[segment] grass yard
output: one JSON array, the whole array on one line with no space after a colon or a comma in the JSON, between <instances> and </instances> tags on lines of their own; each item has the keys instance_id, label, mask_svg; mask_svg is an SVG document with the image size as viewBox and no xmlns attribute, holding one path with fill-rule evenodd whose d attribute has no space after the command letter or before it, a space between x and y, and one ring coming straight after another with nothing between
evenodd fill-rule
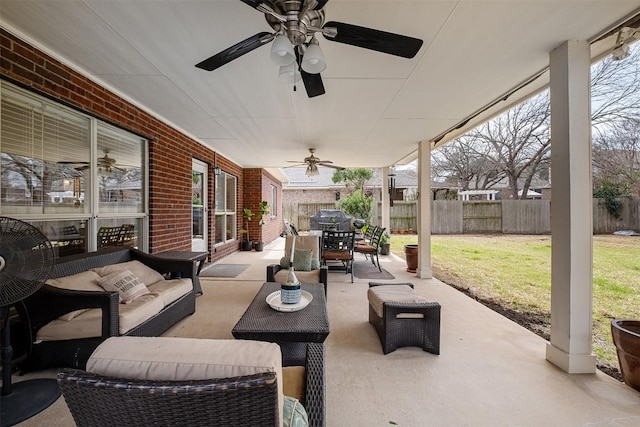
<instances>
[{"instance_id":1,"label":"grass yard","mask_svg":"<svg viewBox=\"0 0 640 427\"><path fill-rule=\"evenodd\" d=\"M551 254L551 236L541 235L432 235L432 268L435 277L463 291L544 337L549 339L550 321ZM598 365L605 371L618 370L618 363L610 332L610 321L615 318L625 318L640 319L640 237L606 235L593 236L593 350L598 359ZM404 258L404 244L417 243L417 235L393 235L391 239L391 252Z\"/></svg>"}]
</instances>

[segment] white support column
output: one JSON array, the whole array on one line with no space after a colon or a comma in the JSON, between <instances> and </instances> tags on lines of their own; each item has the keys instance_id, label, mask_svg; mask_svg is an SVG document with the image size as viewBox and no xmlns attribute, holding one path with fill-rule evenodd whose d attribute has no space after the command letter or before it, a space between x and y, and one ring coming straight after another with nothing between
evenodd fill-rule
<instances>
[{"instance_id":1,"label":"white support column","mask_svg":"<svg viewBox=\"0 0 640 427\"><path fill-rule=\"evenodd\" d=\"M382 187L381 202L381 226L385 228L387 232L391 233L390 232L390 200L388 180L389 174L389 167L382 167Z\"/></svg>"},{"instance_id":2,"label":"white support column","mask_svg":"<svg viewBox=\"0 0 640 427\"><path fill-rule=\"evenodd\" d=\"M429 141L422 141L419 143L418 168L418 195L417 208L418 217L417 221L418 243L418 268L416 272L417 276L421 278L432 278L431 257L431 202L430 159L431 149Z\"/></svg>"},{"instance_id":3,"label":"white support column","mask_svg":"<svg viewBox=\"0 0 640 427\"><path fill-rule=\"evenodd\" d=\"M590 98L590 45L584 41L567 41L550 53L551 139L551 165L552 181L551 218L552 244L551 339L546 350L546 359L568 373L596 373L596 359L592 352L592 199Z\"/></svg>"}]
</instances>

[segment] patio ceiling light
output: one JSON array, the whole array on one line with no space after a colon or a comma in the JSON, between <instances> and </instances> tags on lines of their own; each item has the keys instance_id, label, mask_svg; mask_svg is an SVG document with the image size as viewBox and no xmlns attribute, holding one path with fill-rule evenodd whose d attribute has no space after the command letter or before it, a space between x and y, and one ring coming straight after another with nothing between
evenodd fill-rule
<instances>
[{"instance_id":1,"label":"patio ceiling light","mask_svg":"<svg viewBox=\"0 0 640 427\"><path fill-rule=\"evenodd\" d=\"M310 163L306 170L306 175L309 176L315 176L319 175L319 171L317 165L314 163L311 164Z\"/></svg>"}]
</instances>

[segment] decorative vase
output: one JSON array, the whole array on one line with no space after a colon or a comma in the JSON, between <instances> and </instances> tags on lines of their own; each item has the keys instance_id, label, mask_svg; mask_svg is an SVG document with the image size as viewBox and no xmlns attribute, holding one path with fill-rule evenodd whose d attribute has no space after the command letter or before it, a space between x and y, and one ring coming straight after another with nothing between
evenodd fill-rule
<instances>
[{"instance_id":1,"label":"decorative vase","mask_svg":"<svg viewBox=\"0 0 640 427\"><path fill-rule=\"evenodd\" d=\"M283 304L296 304L300 302L301 298L301 286L295 274L293 266L291 266L285 283L281 285L281 300Z\"/></svg>"},{"instance_id":2,"label":"decorative vase","mask_svg":"<svg viewBox=\"0 0 640 427\"><path fill-rule=\"evenodd\" d=\"M405 244L404 248L407 267L406 271L411 273L415 273L418 266L418 245L414 244L406 245Z\"/></svg>"},{"instance_id":3,"label":"decorative vase","mask_svg":"<svg viewBox=\"0 0 640 427\"><path fill-rule=\"evenodd\" d=\"M621 374L625 383L636 390L640 392L640 320L625 320L613 319L611 323L612 338L617 352Z\"/></svg>"}]
</instances>

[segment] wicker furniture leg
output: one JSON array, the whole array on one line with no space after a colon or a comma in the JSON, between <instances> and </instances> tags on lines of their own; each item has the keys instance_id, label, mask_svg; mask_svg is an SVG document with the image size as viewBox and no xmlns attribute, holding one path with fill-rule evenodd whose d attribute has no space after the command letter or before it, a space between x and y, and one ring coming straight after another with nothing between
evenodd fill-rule
<instances>
[{"instance_id":1,"label":"wicker furniture leg","mask_svg":"<svg viewBox=\"0 0 640 427\"><path fill-rule=\"evenodd\" d=\"M387 354L401 347L410 346L420 346L424 351L439 355L440 349L440 316L441 306L438 302L416 303L385 302L383 308L384 314L381 319L369 304L369 322L373 325L377 332L383 348L383 353ZM414 317L408 314L415 314L422 315L422 317Z\"/></svg>"}]
</instances>

